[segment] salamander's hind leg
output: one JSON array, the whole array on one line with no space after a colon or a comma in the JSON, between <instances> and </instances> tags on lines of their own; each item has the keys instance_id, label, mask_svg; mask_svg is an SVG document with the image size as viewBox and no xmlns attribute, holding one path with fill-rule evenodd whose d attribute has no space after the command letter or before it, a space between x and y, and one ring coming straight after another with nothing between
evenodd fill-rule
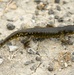
<instances>
[{"instance_id":1,"label":"salamander's hind leg","mask_svg":"<svg viewBox=\"0 0 74 75\"><path fill-rule=\"evenodd\" d=\"M30 47L29 46L29 42L30 44L31 37L25 37L27 38L23 38L21 41L21 42L24 46L26 48Z\"/></svg>"},{"instance_id":2,"label":"salamander's hind leg","mask_svg":"<svg viewBox=\"0 0 74 75\"><path fill-rule=\"evenodd\" d=\"M70 40L69 36L63 35L60 36L61 44L64 45L72 45L74 43Z\"/></svg>"}]
</instances>

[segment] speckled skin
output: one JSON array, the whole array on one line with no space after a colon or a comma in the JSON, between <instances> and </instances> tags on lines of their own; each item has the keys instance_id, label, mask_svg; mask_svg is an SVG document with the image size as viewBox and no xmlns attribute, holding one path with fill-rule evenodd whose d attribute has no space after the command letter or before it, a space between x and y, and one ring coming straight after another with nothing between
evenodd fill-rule
<instances>
[{"instance_id":1,"label":"speckled skin","mask_svg":"<svg viewBox=\"0 0 74 75\"><path fill-rule=\"evenodd\" d=\"M2 41L0 43L1 46L6 42L13 38L21 36L27 36L31 37L31 36L35 38L48 38L52 37L55 38L61 36L62 34L66 35L67 34L74 34L74 25L67 25L69 26L60 27L56 27L42 28L31 28L24 30L19 30L14 32L7 37Z\"/></svg>"}]
</instances>

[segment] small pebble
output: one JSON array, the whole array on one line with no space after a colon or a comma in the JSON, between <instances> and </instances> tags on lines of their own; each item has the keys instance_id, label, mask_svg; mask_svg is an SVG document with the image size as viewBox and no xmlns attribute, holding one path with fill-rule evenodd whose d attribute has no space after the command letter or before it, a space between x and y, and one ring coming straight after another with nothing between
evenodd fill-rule
<instances>
[{"instance_id":1,"label":"small pebble","mask_svg":"<svg viewBox=\"0 0 74 75\"><path fill-rule=\"evenodd\" d=\"M37 61L41 61L41 57L39 56L37 56L36 59Z\"/></svg>"},{"instance_id":2,"label":"small pebble","mask_svg":"<svg viewBox=\"0 0 74 75\"><path fill-rule=\"evenodd\" d=\"M23 54L23 51L20 51L21 54Z\"/></svg>"},{"instance_id":3,"label":"small pebble","mask_svg":"<svg viewBox=\"0 0 74 75\"><path fill-rule=\"evenodd\" d=\"M24 17L21 16L20 19L22 21L24 21Z\"/></svg>"},{"instance_id":4,"label":"small pebble","mask_svg":"<svg viewBox=\"0 0 74 75\"><path fill-rule=\"evenodd\" d=\"M63 4L67 4L68 2L64 0L63 3Z\"/></svg>"},{"instance_id":5,"label":"small pebble","mask_svg":"<svg viewBox=\"0 0 74 75\"><path fill-rule=\"evenodd\" d=\"M55 19L59 19L59 16L57 15L55 15Z\"/></svg>"},{"instance_id":6,"label":"small pebble","mask_svg":"<svg viewBox=\"0 0 74 75\"><path fill-rule=\"evenodd\" d=\"M26 65L32 64L31 63L31 61L27 61L23 64Z\"/></svg>"},{"instance_id":7,"label":"small pebble","mask_svg":"<svg viewBox=\"0 0 74 75\"><path fill-rule=\"evenodd\" d=\"M71 56L71 61L74 62L74 51Z\"/></svg>"},{"instance_id":8,"label":"small pebble","mask_svg":"<svg viewBox=\"0 0 74 75\"><path fill-rule=\"evenodd\" d=\"M16 10L18 6L17 6L15 2L13 1L14 2L10 3L9 8L14 9L12 10Z\"/></svg>"},{"instance_id":9,"label":"small pebble","mask_svg":"<svg viewBox=\"0 0 74 75\"><path fill-rule=\"evenodd\" d=\"M45 5L42 1L41 3L37 5L37 9L40 10L44 10L46 5L46 3Z\"/></svg>"},{"instance_id":10,"label":"small pebble","mask_svg":"<svg viewBox=\"0 0 74 75\"><path fill-rule=\"evenodd\" d=\"M55 3L60 3L60 0L55 0Z\"/></svg>"},{"instance_id":11,"label":"small pebble","mask_svg":"<svg viewBox=\"0 0 74 75\"><path fill-rule=\"evenodd\" d=\"M7 19L7 21L12 22L13 22L15 21L11 19Z\"/></svg>"},{"instance_id":12,"label":"small pebble","mask_svg":"<svg viewBox=\"0 0 74 75\"><path fill-rule=\"evenodd\" d=\"M59 18L58 21L59 22L63 22L64 21L63 18Z\"/></svg>"},{"instance_id":13,"label":"small pebble","mask_svg":"<svg viewBox=\"0 0 74 75\"><path fill-rule=\"evenodd\" d=\"M9 51L12 51L10 52L17 50L19 48L16 46L7 46L9 47Z\"/></svg>"},{"instance_id":14,"label":"small pebble","mask_svg":"<svg viewBox=\"0 0 74 75\"><path fill-rule=\"evenodd\" d=\"M24 64L24 65L28 65L32 63L34 63L34 61L32 60L28 61L27 60Z\"/></svg>"},{"instance_id":15,"label":"small pebble","mask_svg":"<svg viewBox=\"0 0 74 75\"><path fill-rule=\"evenodd\" d=\"M13 30L15 27L13 24L9 23L6 25L8 30Z\"/></svg>"},{"instance_id":16,"label":"small pebble","mask_svg":"<svg viewBox=\"0 0 74 75\"><path fill-rule=\"evenodd\" d=\"M47 26L45 27L54 27L54 22L50 21L51 22L47 23Z\"/></svg>"},{"instance_id":17,"label":"small pebble","mask_svg":"<svg viewBox=\"0 0 74 75\"><path fill-rule=\"evenodd\" d=\"M61 7L58 5L57 4L56 9L59 11L61 11Z\"/></svg>"},{"instance_id":18,"label":"small pebble","mask_svg":"<svg viewBox=\"0 0 74 75\"><path fill-rule=\"evenodd\" d=\"M74 55L74 52L71 54Z\"/></svg>"},{"instance_id":19,"label":"small pebble","mask_svg":"<svg viewBox=\"0 0 74 75\"><path fill-rule=\"evenodd\" d=\"M51 66L49 66L48 69L48 71L53 71L53 67Z\"/></svg>"},{"instance_id":20,"label":"small pebble","mask_svg":"<svg viewBox=\"0 0 74 75\"><path fill-rule=\"evenodd\" d=\"M37 9L35 12L35 15L39 15L39 13Z\"/></svg>"},{"instance_id":21,"label":"small pebble","mask_svg":"<svg viewBox=\"0 0 74 75\"><path fill-rule=\"evenodd\" d=\"M54 15L53 14L49 16L49 20L53 21L54 23Z\"/></svg>"},{"instance_id":22,"label":"small pebble","mask_svg":"<svg viewBox=\"0 0 74 75\"><path fill-rule=\"evenodd\" d=\"M30 67L30 69L33 70L31 71L36 70L36 65L35 64Z\"/></svg>"},{"instance_id":23,"label":"small pebble","mask_svg":"<svg viewBox=\"0 0 74 75\"><path fill-rule=\"evenodd\" d=\"M27 52L30 54L36 54L36 51L34 49L30 48L28 48Z\"/></svg>"},{"instance_id":24,"label":"small pebble","mask_svg":"<svg viewBox=\"0 0 74 75\"><path fill-rule=\"evenodd\" d=\"M48 5L49 3L47 0L43 2L44 5Z\"/></svg>"},{"instance_id":25,"label":"small pebble","mask_svg":"<svg viewBox=\"0 0 74 75\"><path fill-rule=\"evenodd\" d=\"M68 66L72 66L72 62L70 61L68 61Z\"/></svg>"},{"instance_id":26,"label":"small pebble","mask_svg":"<svg viewBox=\"0 0 74 75\"><path fill-rule=\"evenodd\" d=\"M40 55L38 51L35 53L38 55Z\"/></svg>"},{"instance_id":27,"label":"small pebble","mask_svg":"<svg viewBox=\"0 0 74 75\"><path fill-rule=\"evenodd\" d=\"M74 62L74 56L72 56L71 59L72 62Z\"/></svg>"},{"instance_id":28,"label":"small pebble","mask_svg":"<svg viewBox=\"0 0 74 75\"><path fill-rule=\"evenodd\" d=\"M3 60L0 56L0 64L4 63L3 62Z\"/></svg>"},{"instance_id":29,"label":"small pebble","mask_svg":"<svg viewBox=\"0 0 74 75\"><path fill-rule=\"evenodd\" d=\"M34 0L34 3L35 1L38 5L41 1L42 0Z\"/></svg>"},{"instance_id":30,"label":"small pebble","mask_svg":"<svg viewBox=\"0 0 74 75\"><path fill-rule=\"evenodd\" d=\"M51 9L49 9L48 12L49 16L51 14L54 14L54 11Z\"/></svg>"}]
</instances>

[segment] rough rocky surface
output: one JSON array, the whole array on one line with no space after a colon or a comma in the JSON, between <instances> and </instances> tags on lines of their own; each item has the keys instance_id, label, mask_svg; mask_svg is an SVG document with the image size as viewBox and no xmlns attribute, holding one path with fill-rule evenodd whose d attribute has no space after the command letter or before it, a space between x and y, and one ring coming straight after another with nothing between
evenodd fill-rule
<instances>
[{"instance_id":1,"label":"rough rocky surface","mask_svg":"<svg viewBox=\"0 0 74 75\"><path fill-rule=\"evenodd\" d=\"M41 40L37 39L36 38L33 42L33 39L31 39L29 44L25 45L28 47L23 47L25 46L21 43L21 39L25 39L25 37L16 38L7 42L11 43L10 44L10 45L6 43L0 49L0 75L65 75L74 75L74 40L74 35L72 35L71 34L70 39L73 43L73 44L69 45L67 45L61 44L61 41L57 38L53 38ZM69 25L74 25L74 0L60 0L60 3L59 0L24 0L0 0L0 40L3 39L13 32L17 30L28 28L31 28L37 26L46 27L46 25L55 27ZM15 26L14 30L13 27L11 30L7 29L7 24L11 24ZM17 47L17 49L14 48ZM13 47L8 47L11 46ZM67 37L68 39L68 36ZM30 46L27 46L28 45Z\"/></svg>"}]
</instances>

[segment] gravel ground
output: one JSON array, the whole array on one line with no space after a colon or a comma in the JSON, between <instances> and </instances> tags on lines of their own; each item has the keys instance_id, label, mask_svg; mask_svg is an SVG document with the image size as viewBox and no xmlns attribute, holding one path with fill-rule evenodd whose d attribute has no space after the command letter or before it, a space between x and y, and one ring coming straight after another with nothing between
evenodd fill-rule
<instances>
[{"instance_id":1,"label":"gravel ground","mask_svg":"<svg viewBox=\"0 0 74 75\"><path fill-rule=\"evenodd\" d=\"M22 41L23 39L24 41L25 37L21 37L17 38L14 39L9 41L3 45L0 49L0 75L64 75L62 74L69 75L74 75L74 35L72 35L70 36L66 36L66 40L69 37L69 38L72 43L70 45L69 43L66 45L61 43L60 39L58 38L53 38L41 40L38 41L38 39L31 39L30 42L29 46L28 46L25 48ZM8 35L17 30L29 28L32 28L36 26L45 27L48 25L49 26L57 27L59 26L74 25L74 0L0 0L0 40L1 40L7 37Z\"/></svg>"}]
</instances>

